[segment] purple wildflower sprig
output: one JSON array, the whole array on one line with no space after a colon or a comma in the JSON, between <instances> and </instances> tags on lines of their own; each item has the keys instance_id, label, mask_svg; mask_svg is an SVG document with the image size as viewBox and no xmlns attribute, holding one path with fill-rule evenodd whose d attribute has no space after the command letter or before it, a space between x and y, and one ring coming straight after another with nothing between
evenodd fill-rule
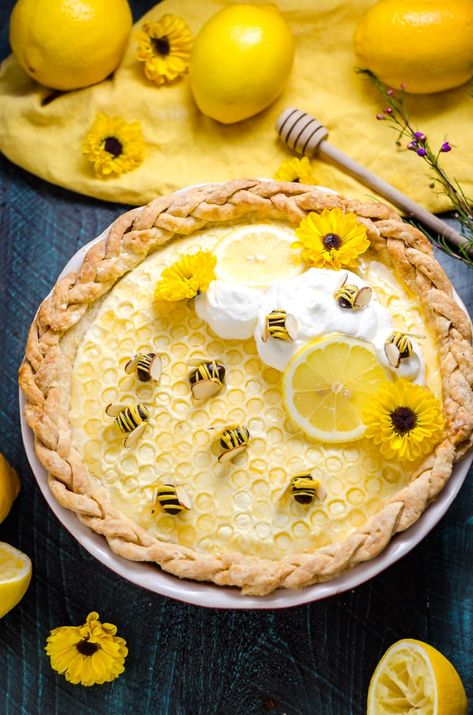
<instances>
[{"instance_id":1,"label":"purple wildflower sprig","mask_svg":"<svg viewBox=\"0 0 473 715\"><path fill-rule=\"evenodd\" d=\"M405 85L401 85L400 91L396 91L386 86L374 73L366 69L358 69L357 72L366 76L374 83L383 98L386 107L376 115L377 121L384 121L397 132L396 144L417 154L432 169L432 180L441 187L441 191L449 198L456 216L462 227L462 232L470 245L461 251L461 257L473 266L473 262L467 251L473 247L473 200L466 195L464 190L456 179L450 179L440 162L443 155L453 150L454 146L446 139L437 150L433 149L426 134L416 129L412 124L407 112L405 104Z\"/></svg>"}]
</instances>

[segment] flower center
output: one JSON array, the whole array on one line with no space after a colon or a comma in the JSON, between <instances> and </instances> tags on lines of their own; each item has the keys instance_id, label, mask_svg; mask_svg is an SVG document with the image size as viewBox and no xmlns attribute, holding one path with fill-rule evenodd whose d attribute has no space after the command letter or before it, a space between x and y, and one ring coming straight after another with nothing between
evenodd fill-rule
<instances>
[{"instance_id":1,"label":"flower center","mask_svg":"<svg viewBox=\"0 0 473 715\"><path fill-rule=\"evenodd\" d=\"M293 179L292 182L293 183L300 183L300 179L301 178L297 177Z\"/></svg>"},{"instance_id":2,"label":"flower center","mask_svg":"<svg viewBox=\"0 0 473 715\"><path fill-rule=\"evenodd\" d=\"M114 158L120 156L123 152L123 147L121 142L115 137L110 136L105 138L104 143L104 147L107 152L111 154Z\"/></svg>"},{"instance_id":3,"label":"flower center","mask_svg":"<svg viewBox=\"0 0 473 715\"><path fill-rule=\"evenodd\" d=\"M153 48L159 55L164 56L169 55L170 51L170 43L167 37L163 36L164 37L154 38L155 37L150 38Z\"/></svg>"},{"instance_id":4,"label":"flower center","mask_svg":"<svg viewBox=\"0 0 473 715\"><path fill-rule=\"evenodd\" d=\"M342 241L341 237L337 234L333 233L328 233L323 237L322 242L324 247L328 250L339 250L342 245Z\"/></svg>"},{"instance_id":5,"label":"flower center","mask_svg":"<svg viewBox=\"0 0 473 715\"><path fill-rule=\"evenodd\" d=\"M397 407L390 415L394 431L400 435L403 435L411 431L416 426L417 420L417 415L410 407Z\"/></svg>"},{"instance_id":6,"label":"flower center","mask_svg":"<svg viewBox=\"0 0 473 715\"><path fill-rule=\"evenodd\" d=\"M76 648L81 655L87 656L91 656L98 651L100 647L97 643L91 642L87 640L81 640L76 644Z\"/></svg>"}]
</instances>

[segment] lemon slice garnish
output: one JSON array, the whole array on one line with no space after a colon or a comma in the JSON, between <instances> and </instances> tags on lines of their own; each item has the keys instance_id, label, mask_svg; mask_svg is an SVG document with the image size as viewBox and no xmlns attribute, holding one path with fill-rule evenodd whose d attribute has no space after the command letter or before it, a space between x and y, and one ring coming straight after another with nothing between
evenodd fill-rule
<instances>
[{"instance_id":1,"label":"lemon slice garnish","mask_svg":"<svg viewBox=\"0 0 473 715\"><path fill-rule=\"evenodd\" d=\"M217 259L216 272L217 278L226 281L254 287L265 287L275 280L290 278L298 275L303 272L304 268L299 252L290 246L296 240L292 229L261 223L236 228L229 233L216 245L215 252Z\"/></svg>"},{"instance_id":2,"label":"lemon slice garnish","mask_svg":"<svg viewBox=\"0 0 473 715\"><path fill-rule=\"evenodd\" d=\"M465 691L459 676L452 664L438 651L428 644L412 639L403 639L392 645L382 657L371 679L368 695L367 715L407 715L411 713L422 715L467 715L467 701Z\"/></svg>"},{"instance_id":3,"label":"lemon slice garnish","mask_svg":"<svg viewBox=\"0 0 473 715\"><path fill-rule=\"evenodd\" d=\"M366 429L361 416L362 410L370 398L387 378L386 370L379 363L373 346L369 342L350 336L335 333L328 336L316 338L308 343L295 354L289 363L283 377L283 394L286 409L291 419L311 438L326 442L344 442L356 440L362 437Z\"/></svg>"},{"instance_id":4,"label":"lemon slice garnish","mask_svg":"<svg viewBox=\"0 0 473 715\"><path fill-rule=\"evenodd\" d=\"M4 542L0 542L0 618L10 611L23 597L27 589L31 579L32 566L29 557L17 549Z\"/></svg>"}]
</instances>

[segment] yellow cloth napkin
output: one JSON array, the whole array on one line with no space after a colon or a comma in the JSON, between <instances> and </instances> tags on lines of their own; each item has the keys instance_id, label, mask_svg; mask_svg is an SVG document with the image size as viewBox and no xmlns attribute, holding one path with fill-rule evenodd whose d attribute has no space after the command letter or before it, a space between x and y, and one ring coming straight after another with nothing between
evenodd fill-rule
<instances>
[{"instance_id":1,"label":"yellow cloth napkin","mask_svg":"<svg viewBox=\"0 0 473 715\"><path fill-rule=\"evenodd\" d=\"M0 150L11 160L31 172L53 183L102 199L140 205L160 194L194 183L225 180L238 177L272 177L282 161L291 155L278 141L273 125L284 107L294 106L313 114L329 129L332 143L429 209L436 211L448 208L450 203L429 188L429 170L415 153L396 149L394 131L389 129L386 122L376 122L375 115L384 104L369 81L355 74L356 59L353 49L352 37L356 24L374 0L359 0L353 3L341 0L281 0L278 4L293 30L296 40L296 57L288 85L282 96L269 108L255 117L234 125L222 125L200 113L193 101L187 77L170 86L158 87L145 78L142 63L135 61L136 33L144 18L135 25L125 57L112 78L92 87L59 95L34 83L10 56L0 70ZM471 169L471 150L473 146L473 101L466 86L437 95L408 97L408 106L414 125L428 135L434 148L447 139L459 148L441 157L446 170L460 181L469 195L473 192L473 173ZM147 147L143 164L132 172L104 180L95 177L92 166L81 153L81 142L99 111L141 124ZM231 3L224 0L164 0L143 17L156 18L170 12L184 18L195 35L206 20L220 8ZM365 198L373 193L323 161L314 160L316 182L354 197Z\"/></svg>"}]
</instances>

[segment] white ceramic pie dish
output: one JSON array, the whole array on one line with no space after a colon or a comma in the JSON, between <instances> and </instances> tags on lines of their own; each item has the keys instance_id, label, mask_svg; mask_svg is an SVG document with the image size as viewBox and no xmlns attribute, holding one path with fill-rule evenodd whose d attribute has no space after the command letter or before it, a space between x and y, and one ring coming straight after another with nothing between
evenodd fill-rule
<instances>
[{"instance_id":1,"label":"white ceramic pie dish","mask_svg":"<svg viewBox=\"0 0 473 715\"><path fill-rule=\"evenodd\" d=\"M380 573L412 550L431 530L446 512L463 484L473 459L473 452L455 465L451 477L437 500L425 511L417 522L405 532L396 535L385 550L377 557L354 568L345 574L329 582L317 584L298 590L281 589L267 596L261 597L243 596L238 589L193 581L183 580L162 571L154 564L129 561L118 556L110 550L105 539L82 524L75 514L59 505L49 490L46 471L36 456L34 449L33 435L24 418L24 398L20 390L20 413L22 437L29 463L44 497L59 520L85 549L102 563L131 582L150 591L196 605L214 608L257 609L267 609L291 607L318 600L352 589ZM81 248L66 265L59 277L78 269L89 247L106 236L108 227L101 235ZM457 301L465 308L458 296Z\"/></svg>"}]
</instances>

